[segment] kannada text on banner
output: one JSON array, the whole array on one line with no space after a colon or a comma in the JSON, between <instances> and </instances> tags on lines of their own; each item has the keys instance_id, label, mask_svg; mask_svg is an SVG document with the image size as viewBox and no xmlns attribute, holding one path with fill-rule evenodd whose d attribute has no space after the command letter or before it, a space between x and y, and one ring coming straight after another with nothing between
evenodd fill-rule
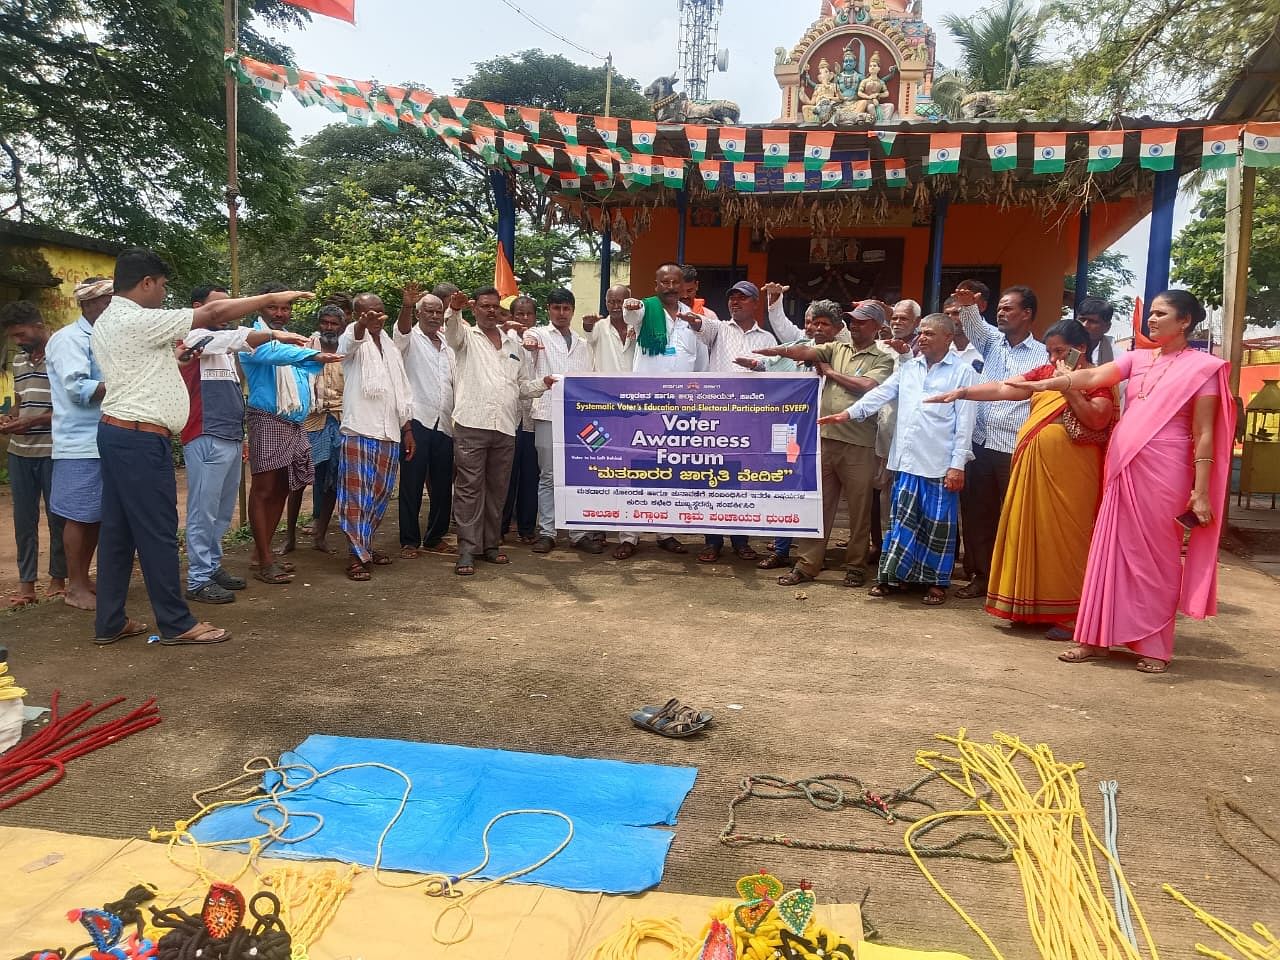
<instances>
[{"instance_id":1,"label":"kannada text on banner","mask_svg":"<svg viewBox=\"0 0 1280 960\"><path fill-rule=\"evenodd\" d=\"M556 526L568 530L703 533L731 532L811 537L822 534L822 503L817 422L819 378L809 374L744 374L696 374L664 376L569 375L557 384L554 422Z\"/></svg>"}]
</instances>

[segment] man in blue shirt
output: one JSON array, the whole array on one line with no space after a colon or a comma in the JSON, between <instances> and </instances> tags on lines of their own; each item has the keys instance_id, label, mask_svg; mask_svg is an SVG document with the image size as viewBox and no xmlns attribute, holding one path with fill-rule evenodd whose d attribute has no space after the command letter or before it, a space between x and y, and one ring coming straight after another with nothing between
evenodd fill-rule
<instances>
[{"instance_id":1,"label":"man in blue shirt","mask_svg":"<svg viewBox=\"0 0 1280 960\"><path fill-rule=\"evenodd\" d=\"M98 543L101 516L102 476L97 444L97 431L106 384L89 346L94 323L111 301L114 286L110 278L91 277L76 286L74 293L82 313L75 323L54 332L45 348L53 408L53 472L50 511L64 518L63 543L67 559L68 579L64 603L80 609L95 610L96 594L88 572Z\"/></svg>"}]
</instances>

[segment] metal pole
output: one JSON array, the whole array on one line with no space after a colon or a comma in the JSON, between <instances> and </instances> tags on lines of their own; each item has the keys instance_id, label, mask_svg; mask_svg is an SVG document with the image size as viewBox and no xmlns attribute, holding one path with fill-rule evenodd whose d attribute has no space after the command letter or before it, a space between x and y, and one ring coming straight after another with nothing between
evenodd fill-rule
<instances>
[{"instance_id":1,"label":"metal pole","mask_svg":"<svg viewBox=\"0 0 1280 960\"><path fill-rule=\"evenodd\" d=\"M611 224L608 208L602 208L602 215L603 224L601 234L600 281L600 307L599 316L607 318L608 312L606 301L607 292L611 284L611 261L612 257Z\"/></svg>"},{"instance_id":2,"label":"metal pole","mask_svg":"<svg viewBox=\"0 0 1280 960\"><path fill-rule=\"evenodd\" d=\"M230 269L229 284L231 298L240 297L240 278L238 248L238 205L239 199L237 150L238 130L238 80L234 70L226 69L225 86L227 172L226 200L228 211L228 242ZM238 19L237 0L224 0L224 51L235 56L238 48ZM246 527L249 523L247 503L248 492L245 467L242 457L238 496L239 524ZM242 391L245 379L241 375Z\"/></svg>"},{"instance_id":3,"label":"metal pole","mask_svg":"<svg viewBox=\"0 0 1280 960\"><path fill-rule=\"evenodd\" d=\"M611 117L611 105L613 62L611 51L606 58L606 78L604 108L604 117Z\"/></svg>"},{"instance_id":4,"label":"metal pole","mask_svg":"<svg viewBox=\"0 0 1280 960\"><path fill-rule=\"evenodd\" d=\"M1174 168L1168 171L1160 171L1155 174L1152 202L1152 209L1144 289L1144 307L1149 310L1153 298L1168 287L1172 244L1174 210L1178 189L1179 173L1176 160ZM1145 336L1149 333L1146 315L1142 319L1142 332Z\"/></svg>"},{"instance_id":5,"label":"metal pole","mask_svg":"<svg viewBox=\"0 0 1280 960\"><path fill-rule=\"evenodd\" d=\"M1073 307L1078 316L1081 303L1088 293L1088 274L1091 220L1091 208L1087 205L1080 210L1079 221L1077 259L1075 281L1074 302Z\"/></svg>"},{"instance_id":6,"label":"metal pole","mask_svg":"<svg viewBox=\"0 0 1280 960\"><path fill-rule=\"evenodd\" d=\"M739 264L739 254L740 234L741 220L735 220L733 230L732 241L731 264L731 283L736 282L737 272Z\"/></svg>"},{"instance_id":7,"label":"metal pole","mask_svg":"<svg viewBox=\"0 0 1280 960\"><path fill-rule=\"evenodd\" d=\"M930 223L929 256L925 288L926 312L932 313L940 311L941 280L946 219L949 207L949 193L938 193L935 199Z\"/></svg>"}]
</instances>

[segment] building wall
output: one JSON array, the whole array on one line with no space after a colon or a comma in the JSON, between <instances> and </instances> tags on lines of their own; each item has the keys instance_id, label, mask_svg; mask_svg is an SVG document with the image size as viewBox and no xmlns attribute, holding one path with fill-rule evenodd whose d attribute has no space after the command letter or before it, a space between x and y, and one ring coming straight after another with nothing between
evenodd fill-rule
<instances>
[{"instance_id":1,"label":"building wall","mask_svg":"<svg viewBox=\"0 0 1280 960\"><path fill-rule=\"evenodd\" d=\"M55 329L74 322L79 317L79 309L74 296L74 287L90 276L113 276L115 259L112 255L60 246L42 244L37 249L44 256L53 272L62 282L58 287L45 290L37 300L45 319L46 324Z\"/></svg>"},{"instance_id":2,"label":"building wall","mask_svg":"<svg viewBox=\"0 0 1280 960\"><path fill-rule=\"evenodd\" d=\"M597 314L602 308L600 301L600 264L598 260L581 260L574 263L570 288L574 295L576 303L575 324L580 330L580 317L590 314ZM631 265L629 261L614 260L611 264L611 278L610 285L629 285L631 276Z\"/></svg>"}]
</instances>

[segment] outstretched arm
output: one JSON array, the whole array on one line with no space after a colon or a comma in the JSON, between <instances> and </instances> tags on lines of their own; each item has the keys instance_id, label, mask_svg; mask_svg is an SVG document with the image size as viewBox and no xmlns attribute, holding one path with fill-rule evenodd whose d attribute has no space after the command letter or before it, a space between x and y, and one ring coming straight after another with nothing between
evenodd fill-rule
<instances>
[{"instance_id":1,"label":"outstretched arm","mask_svg":"<svg viewBox=\"0 0 1280 960\"><path fill-rule=\"evenodd\" d=\"M1026 382L1024 376L1020 375L1005 382L994 381L963 387L927 398L922 402L938 404L952 402L958 400L981 401L1019 401L1027 399L1028 393L1026 387L1014 386Z\"/></svg>"},{"instance_id":2,"label":"outstretched arm","mask_svg":"<svg viewBox=\"0 0 1280 960\"><path fill-rule=\"evenodd\" d=\"M1082 370L1066 371L1059 368L1061 372L1055 376L1044 380L1023 383L1022 389L1038 392L1049 390L1090 390L1111 387L1124 380L1124 375L1119 366L1113 362Z\"/></svg>"}]
</instances>

